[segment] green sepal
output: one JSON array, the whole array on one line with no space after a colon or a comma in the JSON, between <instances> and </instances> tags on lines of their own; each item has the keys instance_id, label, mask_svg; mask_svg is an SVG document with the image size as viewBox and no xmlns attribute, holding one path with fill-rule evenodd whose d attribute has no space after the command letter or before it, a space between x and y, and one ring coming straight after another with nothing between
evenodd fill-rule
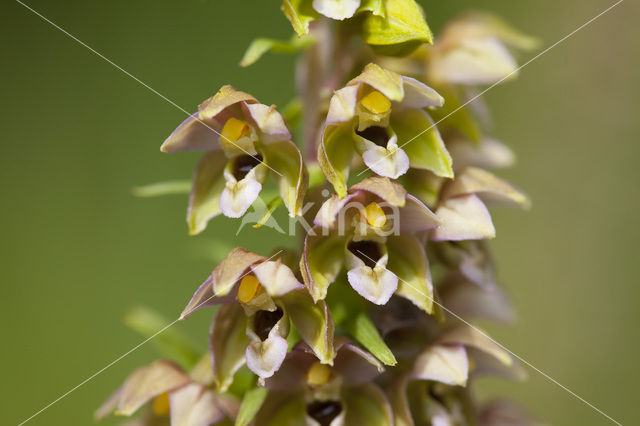
<instances>
[{"instance_id":1,"label":"green sepal","mask_svg":"<svg viewBox=\"0 0 640 426\"><path fill-rule=\"evenodd\" d=\"M461 132L476 144L479 144L483 136L480 124L467 105L465 105L456 89L452 86L448 85L439 85L434 87L445 99L445 103L441 108L437 108L429 111L429 113L438 124L440 129L454 129Z\"/></svg>"},{"instance_id":2,"label":"green sepal","mask_svg":"<svg viewBox=\"0 0 640 426\"><path fill-rule=\"evenodd\" d=\"M265 157L266 164L279 174L274 173L274 177L278 184L280 195L289 211L289 215L293 217L301 215L303 200L308 183L308 175L303 160L301 152L292 141L281 141L267 144L261 150Z\"/></svg>"},{"instance_id":3,"label":"green sepal","mask_svg":"<svg viewBox=\"0 0 640 426\"><path fill-rule=\"evenodd\" d=\"M278 207L282 205L284 201L278 196L268 202L266 210L263 211L261 216L256 223L251 226L256 229L260 228L266 224L272 216L274 212Z\"/></svg>"},{"instance_id":4,"label":"green sepal","mask_svg":"<svg viewBox=\"0 0 640 426\"><path fill-rule=\"evenodd\" d=\"M361 4L356 13L365 12L370 12L374 15L383 17L386 15L383 0L362 0Z\"/></svg>"},{"instance_id":5,"label":"green sepal","mask_svg":"<svg viewBox=\"0 0 640 426\"><path fill-rule=\"evenodd\" d=\"M391 125L398 137L399 145L406 153L410 160L411 167L416 168L430 170L438 176L451 178L453 176L452 159L436 126L433 121L425 111L421 110L407 110L391 116Z\"/></svg>"},{"instance_id":6,"label":"green sepal","mask_svg":"<svg viewBox=\"0 0 640 426\"><path fill-rule=\"evenodd\" d=\"M242 67L246 67L251 65L258 61L264 54L270 51L276 53L296 53L311 46L315 43L315 39L308 36L301 37L294 35L288 40L280 40L269 38L258 38L253 40L245 52L242 59L239 64Z\"/></svg>"},{"instance_id":7,"label":"green sepal","mask_svg":"<svg viewBox=\"0 0 640 426\"><path fill-rule=\"evenodd\" d=\"M330 126L325 130L323 138L318 148L318 160L324 174L327 179L333 186L336 192L341 198L346 195L349 170L349 165L355 152L355 146L351 135L352 133L351 123L346 123L335 126Z\"/></svg>"},{"instance_id":8,"label":"green sepal","mask_svg":"<svg viewBox=\"0 0 640 426\"><path fill-rule=\"evenodd\" d=\"M206 227L208 221L212 218L220 214L219 200L225 186L224 174L224 169L228 159L219 151L215 151L207 154L202 158L198 164L194 175L187 214L187 220L190 235L195 235L203 231Z\"/></svg>"},{"instance_id":9,"label":"green sepal","mask_svg":"<svg viewBox=\"0 0 640 426\"><path fill-rule=\"evenodd\" d=\"M235 422L235 426L245 426L251 422L259 410L267 396L268 392L266 388L257 387L250 390L245 393Z\"/></svg>"}]
</instances>

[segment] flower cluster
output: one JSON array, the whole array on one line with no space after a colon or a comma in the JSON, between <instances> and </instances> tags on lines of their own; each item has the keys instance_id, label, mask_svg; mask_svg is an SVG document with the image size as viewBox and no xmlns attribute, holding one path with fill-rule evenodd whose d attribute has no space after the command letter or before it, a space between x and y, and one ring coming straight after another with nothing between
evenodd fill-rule
<instances>
[{"instance_id":1,"label":"flower cluster","mask_svg":"<svg viewBox=\"0 0 640 426\"><path fill-rule=\"evenodd\" d=\"M307 218L313 224L300 230L304 241L299 249L277 250L271 257L235 247L195 291L179 319L185 319L201 308L214 308L207 354L182 364L161 360L136 370L96 413L99 418L111 412L127 416L146 406L138 424L204 425L225 424L268 426L283 424L316 426L371 425L375 426L536 424L522 408L506 399L480 403L471 390L474 378L488 374L521 380L525 374L512 355L469 321L477 319L511 322L513 314L504 291L499 286L487 241L496 235L488 207L496 205L528 207L528 198L518 189L489 171L513 163L512 151L488 135L486 109L465 103L478 87L505 81L517 72L513 51L533 47L534 41L488 15L466 15L448 25L434 41L420 7L412 0L283 0L283 10L298 35L312 38L310 43L269 42L251 46L242 62L252 62L268 50L305 50L301 70L309 72L313 63L334 63L315 71L293 105L305 105L301 113L319 115L302 120L305 158L291 136L296 122L248 94L225 85L172 132L160 149L164 152L204 151L193 178L187 216L190 234L201 233L214 216L242 217L260 197L269 175L273 175L280 195L266 214L270 215L282 203L291 217Z\"/></svg>"}]
</instances>

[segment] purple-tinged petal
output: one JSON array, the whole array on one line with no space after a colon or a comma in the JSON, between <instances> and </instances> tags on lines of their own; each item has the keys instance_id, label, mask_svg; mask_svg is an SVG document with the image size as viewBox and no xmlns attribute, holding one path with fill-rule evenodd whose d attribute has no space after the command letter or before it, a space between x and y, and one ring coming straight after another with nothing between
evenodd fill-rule
<instances>
[{"instance_id":1,"label":"purple-tinged petal","mask_svg":"<svg viewBox=\"0 0 640 426\"><path fill-rule=\"evenodd\" d=\"M166 392L174 390L186 385L190 382L189 377L176 365L168 361L160 360L136 370L129 376L121 388L120 397L116 414L120 415L129 416L133 414L137 409L152 399Z\"/></svg>"},{"instance_id":2,"label":"purple-tinged petal","mask_svg":"<svg viewBox=\"0 0 640 426\"><path fill-rule=\"evenodd\" d=\"M509 300L503 291L497 286L490 288L483 288L473 283L458 275L454 275L445 280L440 289L439 294L442 303L450 310L463 317L488 319L493 321L505 323L513 323L515 314Z\"/></svg>"},{"instance_id":3,"label":"purple-tinged petal","mask_svg":"<svg viewBox=\"0 0 640 426\"><path fill-rule=\"evenodd\" d=\"M198 113L192 114L179 125L163 143L160 150L166 153L172 153L180 151L219 151L219 145L218 141L221 125L213 120L204 120L200 119Z\"/></svg>"},{"instance_id":4,"label":"purple-tinged petal","mask_svg":"<svg viewBox=\"0 0 640 426\"><path fill-rule=\"evenodd\" d=\"M212 278L210 275L196 291L180 316L180 320L183 320L189 317L192 313L201 308L215 305L220 300L215 297L213 291Z\"/></svg>"},{"instance_id":5,"label":"purple-tinged petal","mask_svg":"<svg viewBox=\"0 0 640 426\"><path fill-rule=\"evenodd\" d=\"M456 169L462 169L466 167L471 166L486 168L504 168L513 165L515 161L515 156L509 147L496 140L488 138L481 139L477 144L471 142L460 138L447 140L447 147L453 159L453 163Z\"/></svg>"},{"instance_id":6,"label":"purple-tinged petal","mask_svg":"<svg viewBox=\"0 0 640 426\"><path fill-rule=\"evenodd\" d=\"M204 386L196 383L193 383L169 394L171 426L208 426L219 421L224 417L224 413L217 404L216 395Z\"/></svg>"},{"instance_id":7,"label":"purple-tinged petal","mask_svg":"<svg viewBox=\"0 0 640 426\"><path fill-rule=\"evenodd\" d=\"M246 330L247 320L244 312L242 308L239 304L234 303L221 306L214 316L209 335L209 343L211 352L212 364L212 369L217 387L220 392L225 392L232 383L235 372L245 364L245 351L249 341L245 331Z\"/></svg>"},{"instance_id":8,"label":"purple-tinged petal","mask_svg":"<svg viewBox=\"0 0 640 426\"><path fill-rule=\"evenodd\" d=\"M432 237L433 241L442 241L449 240L453 241L466 240L491 239L495 237L495 230L491 218L485 204L474 194L448 199L436 209L436 215L441 219L442 223L438 228L434 230Z\"/></svg>"},{"instance_id":9,"label":"purple-tinged petal","mask_svg":"<svg viewBox=\"0 0 640 426\"><path fill-rule=\"evenodd\" d=\"M314 219L314 224L326 229L335 229L339 218L344 228L346 221L344 215L350 212L343 210L351 203L358 203L362 204L364 201L364 192L359 191L355 191L342 198L341 198L334 194L322 204Z\"/></svg>"},{"instance_id":10,"label":"purple-tinged petal","mask_svg":"<svg viewBox=\"0 0 640 426\"><path fill-rule=\"evenodd\" d=\"M488 403L480 410L479 417L479 426L541 426L545 424L537 420L519 404L514 401L506 399L494 400Z\"/></svg>"},{"instance_id":11,"label":"purple-tinged petal","mask_svg":"<svg viewBox=\"0 0 640 426\"><path fill-rule=\"evenodd\" d=\"M371 382L377 377L385 371L384 366L371 354L350 343L345 341L337 344L337 354L334 361L334 370L342 377L344 386L359 386Z\"/></svg>"},{"instance_id":12,"label":"purple-tinged petal","mask_svg":"<svg viewBox=\"0 0 640 426\"><path fill-rule=\"evenodd\" d=\"M118 405L122 391L122 386L113 392L107 399L94 413L94 418L96 421L104 418L109 415L115 411Z\"/></svg>"},{"instance_id":13,"label":"purple-tinged petal","mask_svg":"<svg viewBox=\"0 0 640 426\"><path fill-rule=\"evenodd\" d=\"M466 386L469 373L469 363L464 345L433 345L422 351L415 361L411 375L413 379L422 380L429 380L436 381L450 385Z\"/></svg>"},{"instance_id":14,"label":"purple-tinged petal","mask_svg":"<svg viewBox=\"0 0 640 426\"><path fill-rule=\"evenodd\" d=\"M515 360L510 364L506 364L492 355L488 353L473 347L468 347L467 352L472 364L470 371L471 378L483 376L499 377L504 379L516 381L523 381L527 379L527 374L525 369Z\"/></svg>"},{"instance_id":15,"label":"purple-tinged petal","mask_svg":"<svg viewBox=\"0 0 640 426\"><path fill-rule=\"evenodd\" d=\"M438 226L441 222L439 218L425 205L415 197L407 193L405 206L399 209L400 217L399 216L400 226L400 231L403 233L410 233L428 230Z\"/></svg>"},{"instance_id":16,"label":"purple-tinged petal","mask_svg":"<svg viewBox=\"0 0 640 426\"><path fill-rule=\"evenodd\" d=\"M513 364L513 359L507 350L492 339L485 333L476 328L461 325L447 331L443 335L438 338L437 343L444 344L461 344L471 348L475 348L492 356L503 364L508 366Z\"/></svg>"}]
</instances>

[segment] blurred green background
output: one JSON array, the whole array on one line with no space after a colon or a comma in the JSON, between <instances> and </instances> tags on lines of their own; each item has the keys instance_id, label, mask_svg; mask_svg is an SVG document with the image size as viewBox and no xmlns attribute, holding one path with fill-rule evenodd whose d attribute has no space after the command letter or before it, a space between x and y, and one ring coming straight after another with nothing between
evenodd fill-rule
<instances>
[{"instance_id":1,"label":"blurred green background","mask_svg":"<svg viewBox=\"0 0 640 426\"><path fill-rule=\"evenodd\" d=\"M223 250L235 244L262 251L288 242L268 230L244 230L235 241L236 222L220 218L200 237L188 238L184 221L186 196L140 199L131 196L131 187L162 180L188 178L199 154L161 155L159 144L183 118L184 114L16 2L8 1L1 5L2 22L2 127L0 239L2 266L0 385L3 424L17 424L142 340L121 323L126 311L139 303L153 307L170 319L175 319L196 286L204 279ZM535 205L530 212L498 210L493 214L499 234L493 245L500 265L500 274L520 316L515 327L487 326L500 342L625 425L638 423L639 339L640 226L637 220L640 146L637 103L640 42L639 3L627 1L524 69L519 79L492 90L486 97L495 115L495 135L512 146L519 158L517 167L502 173L530 193ZM291 29L279 10L279 1L50 1L30 0L29 5L188 111L228 82L266 102L283 106L293 94L293 57L270 55L246 70L236 66L250 40L258 36L288 37ZM435 32L446 20L471 7L492 11L550 45L610 5L610 1L458 1L422 1ZM512 384L489 380L479 383L483 395L509 394L521 401L543 420L555 425L607 425L605 418L532 370L529 382ZM29 422L34 425L92 425L91 413L132 369L158 356L153 345L149 343ZM205 346L210 312L199 312L190 323L176 325Z\"/></svg>"}]
</instances>

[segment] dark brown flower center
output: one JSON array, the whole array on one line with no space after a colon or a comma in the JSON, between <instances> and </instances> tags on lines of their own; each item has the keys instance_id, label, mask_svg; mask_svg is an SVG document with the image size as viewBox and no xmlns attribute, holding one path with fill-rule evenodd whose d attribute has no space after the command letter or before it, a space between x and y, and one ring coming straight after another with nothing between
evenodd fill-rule
<instances>
[{"instance_id":1,"label":"dark brown flower center","mask_svg":"<svg viewBox=\"0 0 640 426\"><path fill-rule=\"evenodd\" d=\"M372 142L381 147L386 147L389 137L388 133L386 128L378 126L371 126L362 131L356 130L356 133L360 136Z\"/></svg>"},{"instance_id":2,"label":"dark brown flower center","mask_svg":"<svg viewBox=\"0 0 640 426\"><path fill-rule=\"evenodd\" d=\"M270 332L276 324L283 316L283 312L279 307L274 311L261 310L255 313L253 321L253 327L254 331L263 342L268 338Z\"/></svg>"},{"instance_id":3,"label":"dark brown flower center","mask_svg":"<svg viewBox=\"0 0 640 426\"><path fill-rule=\"evenodd\" d=\"M250 156L252 155L242 155L234 158L233 169L233 174L237 181L242 179L256 166L262 162L262 156L260 155Z\"/></svg>"},{"instance_id":4,"label":"dark brown flower center","mask_svg":"<svg viewBox=\"0 0 640 426\"><path fill-rule=\"evenodd\" d=\"M373 268L378 260L382 257L382 252L378 243L371 241L365 241L352 241L347 245L348 250L365 263L366 266Z\"/></svg>"},{"instance_id":5,"label":"dark brown flower center","mask_svg":"<svg viewBox=\"0 0 640 426\"><path fill-rule=\"evenodd\" d=\"M337 401L315 401L309 404L308 403L306 410L308 415L317 421L322 426L329 426L334 419L342 412L342 404Z\"/></svg>"}]
</instances>

